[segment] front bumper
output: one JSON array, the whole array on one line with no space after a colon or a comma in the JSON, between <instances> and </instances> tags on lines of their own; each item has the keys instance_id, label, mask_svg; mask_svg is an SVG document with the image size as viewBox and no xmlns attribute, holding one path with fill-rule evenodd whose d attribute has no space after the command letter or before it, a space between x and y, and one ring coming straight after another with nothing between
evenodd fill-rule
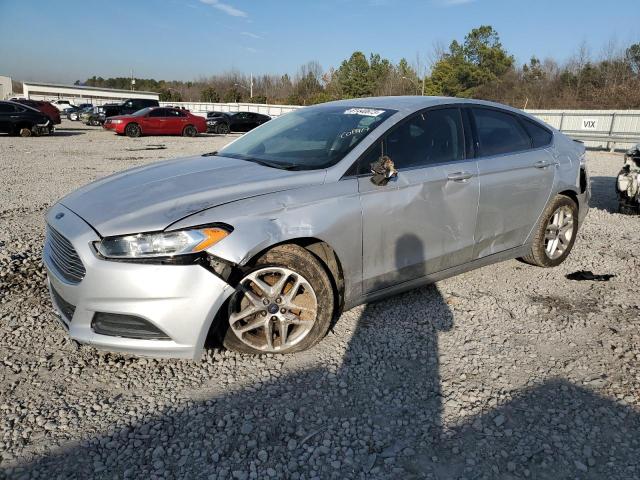
<instances>
[{"instance_id":1,"label":"front bumper","mask_svg":"<svg viewBox=\"0 0 640 480\"><path fill-rule=\"evenodd\" d=\"M201 355L209 329L218 311L225 301L233 292L233 288L217 276L199 265L171 265L141 264L103 260L94 253L92 243L101 239L82 219L58 203L47 213L47 223L72 243L87 272L79 283L69 283L56 268L51 258L50 245L46 243L43 257L48 276L48 286L56 292L52 294L52 302L71 338L81 343L89 344L102 349L147 356L197 359ZM92 328L91 323L96 312L132 315L145 319L168 335L171 340L147 340L97 334Z\"/></svg>"}]
</instances>

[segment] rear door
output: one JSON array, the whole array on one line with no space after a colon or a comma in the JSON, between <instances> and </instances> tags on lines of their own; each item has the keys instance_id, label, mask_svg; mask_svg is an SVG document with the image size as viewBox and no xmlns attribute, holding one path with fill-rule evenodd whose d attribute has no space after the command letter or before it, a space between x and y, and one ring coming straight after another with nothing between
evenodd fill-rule
<instances>
[{"instance_id":1,"label":"rear door","mask_svg":"<svg viewBox=\"0 0 640 480\"><path fill-rule=\"evenodd\" d=\"M475 126L478 155L478 167L480 183L480 194L474 258L479 258L523 245L532 230L548 200L552 189L557 161L546 147L535 147L522 122L517 115L504 110L473 106L471 110Z\"/></svg>"},{"instance_id":2,"label":"rear door","mask_svg":"<svg viewBox=\"0 0 640 480\"><path fill-rule=\"evenodd\" d=\"M465 147L464 122L459 107L430 109L414 115L398 124L360 160L358 182L363 215L363 288L365 294L449 268L472 260L479 190L476 161L471 152L467 153ZM398 171L397 177L384 186L372 184L369 165L385 154L391 158Z\"/></svg>"},{"instance_id":3,"label":"rear door","mask_svg":"<svg viewBox=\"0 0 640 480\"><path fill-rule=\"evenodd\" d=\"M187 117L184 111L177 109L167 109L167 128L166 132L171 134L178 135L182 134L182 132L187 123Z\"/></svg>"}]
</instances>

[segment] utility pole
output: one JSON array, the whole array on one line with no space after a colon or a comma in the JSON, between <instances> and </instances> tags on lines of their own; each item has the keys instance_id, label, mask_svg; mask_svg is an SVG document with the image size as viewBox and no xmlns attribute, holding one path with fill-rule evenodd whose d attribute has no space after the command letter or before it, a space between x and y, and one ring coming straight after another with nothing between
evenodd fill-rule
<instances>
[{"instance_id":1,"label":"utility pole","mask_svg":"<svg viewBox=\"0 0 640 480\"><path fill-rule=\"evenodd\" d=\"M250 98L253 98L253 75L251 72L250 77Z\"/></svg>"},{"instance_id":2,"label":"utility pole","mask_svg":"<svg viewBox=\"0 0 640 480\"><path fill-rule=\"evenodd\" d=\"M131 74L131 90L132 92L135 88L135 80L133 76L133 71L132 68L130 72Z\"/></svg>"}]
</instances>

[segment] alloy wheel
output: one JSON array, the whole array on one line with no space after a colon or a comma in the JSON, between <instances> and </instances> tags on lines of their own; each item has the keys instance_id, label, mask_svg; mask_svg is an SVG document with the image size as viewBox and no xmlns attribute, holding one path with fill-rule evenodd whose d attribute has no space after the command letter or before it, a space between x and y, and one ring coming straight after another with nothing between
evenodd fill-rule
<instances>
[{"instance_id":1,"label":"alloy wheel","mask_svg":"<svg viewBox=\"0 0 640 480\"><path fill-rule=\"evenodd\" d=\"M318 304L316 295L308 280L295 271L282 267L264 267L246 275L239 284L238 291L230 303L229 325L239 340L248 346L266 353L283 351L292 347L304 339L312 329L316 320Z\"/></svg>"},{"instance_id":2,"label":"alloy wheel","mask_svg":"<svg viewBox=\"0 0 640 480\"><path fill-rule=\"evenodd\" d=\"M570 245L574 234L574 224L572 211L568 206L563 205L554 212L546 226L544 239L545 245L545 252L548 258L554 260L562 256Z\"/></svg>"}]
</instances>

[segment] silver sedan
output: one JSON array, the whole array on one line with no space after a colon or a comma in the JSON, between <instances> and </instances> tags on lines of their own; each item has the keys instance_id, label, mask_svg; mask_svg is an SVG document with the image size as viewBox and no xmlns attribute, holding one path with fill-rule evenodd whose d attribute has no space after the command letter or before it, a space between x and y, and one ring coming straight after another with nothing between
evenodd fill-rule
<instances>
[{"instance_id":1,"label":"silver sedan","mask_svg":"<svg viewBox=\"0 0 640 480\"><path fill-rule=\"evenodd\" d=\"M152 164L107 177L73 192L54 205L48 213L44 257L52 299L71 338L104 349L153 356L199 358L207 339L217 336L228 348L249 353L288 353L307 349L319 341L344 309L498 261L517 258L541 267L553 267L564 261L573 246L581 222L588 210L589 186L583 146L520 110L488 102L434 97L385 97L341 101L300 109L269 122L234 141L219 152Z\"/></svg>"}]
</instances>

